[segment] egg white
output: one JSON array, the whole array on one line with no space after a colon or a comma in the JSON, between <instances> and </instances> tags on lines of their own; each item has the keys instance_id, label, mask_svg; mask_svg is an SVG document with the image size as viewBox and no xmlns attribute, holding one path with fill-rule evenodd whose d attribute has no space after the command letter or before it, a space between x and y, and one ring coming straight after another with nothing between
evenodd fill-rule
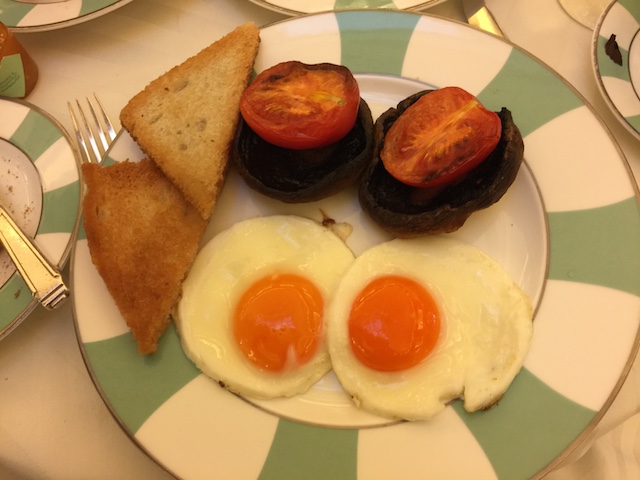
<instances>
[{"instance_id":1,"label":"egg white","mask_svg":"<svg viewBox=\"0 0 640 480\"><path fill-rule=\"evenodd\" d=\"M256 281L268 275L287 273L300 275L315 284L325 300L325 313L329 301L345 271L355 259L346 244L327 228L312 220L295 216L276 215L268 217L259 217L240 222L214 237L198 254L190 272L183 285L182 294L174 316L183 349L201 371L231 391L244 396L262 399L292 396L306 391L332 368L324 339L316 355L304 365L279 372L264 371L250 362L240 349L234 337L232 324L235 307L242 294Z\"/></svg>"},{"instance_id":2,"label":"egg white","mask_svg":"<svg viewBox=\"0 0 640 480\"><path fill-rule=\"evenodd\" d=\"M428 419L444 409L447 403L456 398L464 398L464 407L468 412L488 408L500 399L520 370L531 342L533 309L529 298L497 263L473 246L445 236L436 236L404 240L397 239L372 247L358 257L343 277L326 315L327 336L333 368L344 389L350 394L359 407L383 417L411 420ZM353 354L348 338L348 318L354 299L369 282L378 276L394 274L412 278L427 288L439 306L441 317L441 333L434 349L426 359L408 370L397 372L379 372L362 365Z\"/></svg>"}]
</instances>

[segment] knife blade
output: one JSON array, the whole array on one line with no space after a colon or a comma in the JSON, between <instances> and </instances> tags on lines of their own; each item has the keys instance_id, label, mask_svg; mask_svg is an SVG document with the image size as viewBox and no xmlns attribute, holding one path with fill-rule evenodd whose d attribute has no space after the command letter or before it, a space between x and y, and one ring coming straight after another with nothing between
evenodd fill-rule
<instances>
[{"instance_id":1,"label":"knife blade","mask_svg":"<svg viewBox=\"0 0 640 480\"><path fill-rule=\"evenodd\" d=\"M462 2L466 17L469 24L477 28L488 32L500 37L507 38L506 36L487 7L484 0L463 0Z\"/></svg>"}]
</instances>

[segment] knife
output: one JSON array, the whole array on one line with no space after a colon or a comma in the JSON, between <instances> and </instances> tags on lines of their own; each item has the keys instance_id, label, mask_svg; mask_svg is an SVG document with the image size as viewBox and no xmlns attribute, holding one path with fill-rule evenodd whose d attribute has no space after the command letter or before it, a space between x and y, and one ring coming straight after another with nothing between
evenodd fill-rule
<instances>
[{"instance_id":1,"label":"knife","mask_svg":"<svg viewBox=\"0 0 640 480\"><path fill-rule=\"evenodd\" d=\"M50 310L60 306L69 295L69 291L64 283L60 274L45 258L14 221L4 207L0 203L0 245L4 245L9 255L34 297L46 308Z\"/></svg>"},{"instance_id":2,"label":"knife","mask_svg":"<svg viewBox=\"0 0 640 480\"><path fill-rule=\"evenodd\" d=\"M469 24L477 28L501 37L506 38L506 36L497 23L495 19L487 7L484 0L463 0L462 2L466 17Z\"/></svg>"}]
</instances>

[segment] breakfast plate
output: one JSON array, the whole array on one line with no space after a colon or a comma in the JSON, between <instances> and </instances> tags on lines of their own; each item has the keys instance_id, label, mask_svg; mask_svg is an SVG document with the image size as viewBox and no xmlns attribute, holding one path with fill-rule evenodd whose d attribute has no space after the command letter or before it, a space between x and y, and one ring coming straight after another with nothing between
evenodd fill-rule
<instances>
[{"instance_id":1,"label":"breakfast plate","mask_svg":"<svg viewBox=\"0 0 640 480\"><path fill-rule=\"evenodd\" d=\"M45 112L23 101L5 98L0 98L0 196L0 201L18 225L30 236L52 265L62 268L67 261L74 242L80 215L80 189L78 164L75 151L70 140L61 126ZM0 244L0 340L24 320L38 304L6 252Z\"/></svg>"},{"instance_id":2,"label":"breakfast plate","mask_svg":"<svg viewBox=\"0 0 640 480\"><path fill-rule=\"evenodd\" d=\"M525 141L525 163L507 194L492 207L474 214L454 236L478 247L496 260L529 295L535 307L533 343L521 372L498 404L485 412L467 413L457 400L429 422L393 422L357 410L330 373L304 395L275 401L249 401L233 395L200 373L183 353L175 328L170 326L154 355L143 358L92 263L84 233L80 230L71 266L76 329L84 358L95 385L122 428L147 455L179 478L214 478L234 471L235 478L428 478L520 479L541 477L585 441L615 397L637 352L640 314L640 218L636 188L620 149L585 100L564 80L517 46L463 24L429 15L390 10L349 10L302 16L265 27L255 68L258 72L280 61L295 59L308 63L331 62L350 67L375 117L405 97L424 88L458 85L474 94L491 110L509 107ZM353 189L318 202L293 205L270 200L250 190L232 168L206 234L208 238L245 218L274 214L293 214L320 220L326 215L353 228L346 242L356 255L389 238L362 213ZM110 163L144 156L128 134L121 132L109 152Z\"/></svg>"},{"instance_id":3,"label":"breakfast plate","mask_svg":"<svg viewBox=\"0 0 640 480\"><path fill-rule=\"evenodd\" d=\"M20 3L13 0L0 0L0 21L12 30L20 32L41 31L53 30L74 25L99 17L117 9L131 2L133 0L68 0L63 2L39 4Z\"/></svg>"},{"instance_id":4,"label":"breakfast plate","mask_svg":"<svg viewBox=\"0 0 640 480\"><path fill-rule=\"evenodd\" d=\"M430 7L442 2L444 0L334 0L250 0L254 3L265 8L287 15L296 15L329 11L336 11L356 8L360 9L367 8L374 9L381 8L385 8L401 10L417 10Z\"/></svg>"},{"instance_id":5,"label":"breakfast plate","mask_svg":"<svg viewBox=\"0 0 640 480\"><path fill-rule=\"evenodd\" d=\"M640 139L640 35L640 4L632 0L616 0L608 5L599 20L594 31L592 46L592 62L598 86L606 101L611 109L624 126Z\"/></svg>"}]
</instances>

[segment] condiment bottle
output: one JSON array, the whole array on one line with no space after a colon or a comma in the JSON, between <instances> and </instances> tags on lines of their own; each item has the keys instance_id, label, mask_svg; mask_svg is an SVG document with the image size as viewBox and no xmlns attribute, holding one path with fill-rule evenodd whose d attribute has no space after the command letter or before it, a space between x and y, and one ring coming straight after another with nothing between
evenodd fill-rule
<instances>
[{"instance_id":1,"label":"condiment bottle","mask_svg":"<svg viewBox=\"0 0 640 480\"><path fill-rule=\"evenodd\" d=\"M38 78L38 69L32 58L7 27L0 21L0 96L23 98L30 94L35 86Z\"/></svg>"}]
</instances>

